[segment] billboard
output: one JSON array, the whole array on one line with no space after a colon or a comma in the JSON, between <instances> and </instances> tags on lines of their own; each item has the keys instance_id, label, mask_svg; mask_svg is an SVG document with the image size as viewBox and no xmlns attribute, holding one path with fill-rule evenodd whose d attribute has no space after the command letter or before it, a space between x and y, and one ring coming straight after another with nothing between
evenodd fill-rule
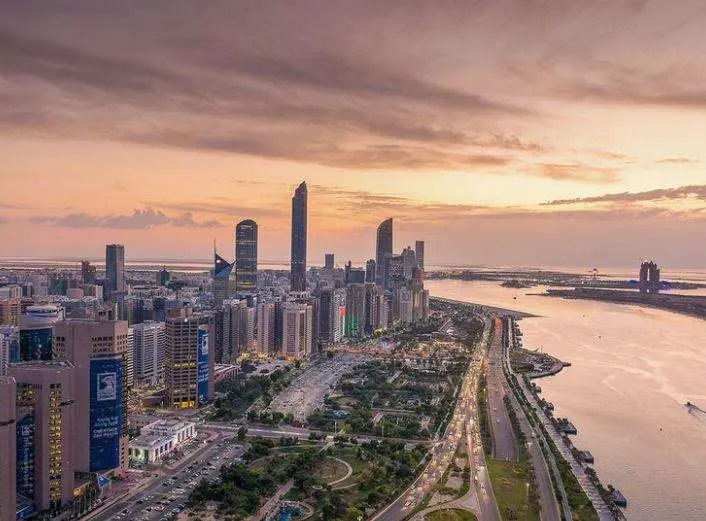
<instances>
[{"instance_id":1,"label":"billboard","mask_svg":"<svg viewBox=\"0 0 706 521\"><path fill-rule=\"evenodd\" d=\"M206 328L200 327L198 331L198 365L197 363L198 371L197 399L198 407L208 403L210 398L208 394L209 362L209 343L208 332Z\"/></svg>"},{"instance_id":2,"label":"billboard","mask_svg":"<svg viewBox=\"0 0 706 521\"><path fill-rule=\"evenodd\" d=\"M35 428L35 420L33 412L26 412L16 423L16 489L18 494L25 496L29 498L34 498L35 492L35 452L34 448Z\"/></svg>"},{"instance_id":3,"label":"billboard","mask_svg":"<svg viewBox=\"0 0 706 521\"><path fill-rule=\"evenodd\" d=\"M114 357L93 359L90 364L90 472L97 472L117 468L120 464L120 443L123 408L122 396L123 392L123 359L122 354Z\"/></svg>"}]
</instances>

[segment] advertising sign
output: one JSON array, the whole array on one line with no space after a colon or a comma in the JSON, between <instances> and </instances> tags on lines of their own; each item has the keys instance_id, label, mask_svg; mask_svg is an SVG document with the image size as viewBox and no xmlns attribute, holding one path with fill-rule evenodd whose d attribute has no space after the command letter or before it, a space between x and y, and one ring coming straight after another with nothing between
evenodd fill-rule
<instances>
[{"instance_id":1,"label":"advertising sign","mask_svg":"<svg viewBox=\"0 0 706 521\"><path fill-rule=\"evenodd\" d=\"M209 401L208 390L209 362L209 342L208 333L205 328L199 328L198 333L198 384L197 388L198 400L198 405L201 406L205 404Z\"/></svg>"},{"instance_id":2,"label":"advertising sign","mask_svg":"<svg viewBox=\"0 0 706 521\"><path fill-rule=\"evenodd\" d=\"M34 486L35 478L34 474L35 462L34 440L35 432L35 422L34 415L30 413L25 415L16 422L16 475L17 493L30 498L34 498Z\"/></svg>"},{"instance_id":3,"label":"advertising sign","mask_svg":"<svg viewBox=\"0 0 706 521\"><path fill-rule=\"evenodd\" d=\"M113 469L120 465L120 439L123 410L122 398L123 390L123 360L121 355L112 357L91 360L90 374L90 472L97 472Z\"/></svg>"}]
</instances>

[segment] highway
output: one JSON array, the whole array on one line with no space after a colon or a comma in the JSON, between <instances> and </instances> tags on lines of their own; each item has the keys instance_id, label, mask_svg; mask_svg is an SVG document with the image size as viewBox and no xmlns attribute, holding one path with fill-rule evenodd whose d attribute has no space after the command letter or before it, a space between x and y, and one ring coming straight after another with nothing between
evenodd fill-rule
<instances>
[{"instance_id":1,"label":"highway","mask_svg":"<svg viewBox=\"0 0 706 521\"><path fill-rule=\"evenodd\" d=\"M489 345L488 360L488 404L493 444L492 454L494 459L509 460L516 461L518 457L517 443L511 421L504 403L504 397L511 393L502 369L502 353L503 321L495 316L492 338Z\"/></svg>"}]
</instances>

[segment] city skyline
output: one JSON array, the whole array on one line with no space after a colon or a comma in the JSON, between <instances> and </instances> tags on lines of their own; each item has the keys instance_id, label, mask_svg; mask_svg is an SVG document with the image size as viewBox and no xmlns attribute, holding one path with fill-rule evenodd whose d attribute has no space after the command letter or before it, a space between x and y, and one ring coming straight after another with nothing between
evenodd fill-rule
<instances>
[{"instance_id":1,"label":"city skyline","mask_svg":"<svg viewBox=\"0 0 706 521\"><path fill-rule=\"evenodd\" d=\"M455 263L509 265L631 266L640 258L660 257L665 265L684 268L706 266L706 253L691 239L706 232L703 133L703 95L694 87L706 73L699 59L705 46L699 34L706 12L698 2L618 1L590 9L574 1L528 9L520 0L502 0L491 5L439 3L408 9L401 3L328 3L313 11L213 1L207 10L158 4L136 11L112 0L97 7L65 0L46 6L40 1L0 7L0 129L1 179L12 186L14 196L0 204L0 231L5 255L53 256L58 250L88 256L94 243L116 242L137 258L202 258L213 238L226 245L238 221L253 218L261 228L260 258L288 259L288 199L297 182L307 178L310 195L310 258L334 251L342 258L365 258L375 243L370 229L386 217L395 217L402 245L424 236L429 248L428 264ZM195 43L187 26L196 17L207 30ZM517 242L494 240L513 232Z\"/></svg>"}]
</instances>

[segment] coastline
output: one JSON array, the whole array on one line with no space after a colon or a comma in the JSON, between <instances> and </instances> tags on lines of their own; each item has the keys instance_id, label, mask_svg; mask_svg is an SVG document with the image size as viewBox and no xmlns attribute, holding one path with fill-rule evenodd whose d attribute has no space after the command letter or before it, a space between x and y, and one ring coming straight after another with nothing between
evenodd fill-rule
<instances>
[{"instance_id":1,"label":"coastline","mask_svg":"<svg viewBox=\"0 0 706 521\"><path fill-rule=\"evenodd\" d=\"M435 296L431 296L429 300L436 300L445 303L466 306L476 308L485 312L511 316L516 319L531 318L536 318L539 316L525 312L511 309L503 308L481 304L474 302L458 300Z\"/></svg>"}]
</instances>

